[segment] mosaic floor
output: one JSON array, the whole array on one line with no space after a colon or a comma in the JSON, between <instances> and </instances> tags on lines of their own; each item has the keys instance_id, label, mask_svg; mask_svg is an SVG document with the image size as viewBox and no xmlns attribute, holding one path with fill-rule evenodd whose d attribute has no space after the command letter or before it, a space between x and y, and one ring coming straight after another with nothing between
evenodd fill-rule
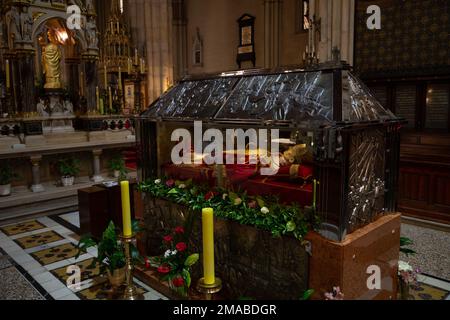
<instances>
[{"instance_id":1,"label":"mosaic floor","mask_svg":"<svg viewBox=\"0 0 450 320\"><path fill-rule=\"evenodd\" d=\"M117 294L109 287L107 278L100 274L99 268L91 266L93 259L97 253L95 248L89 249L87 254L75 259L77 251L75 247L80 236L73 232L79 227L78 212L61 215L58 220L65 221L64 226L49 217L44 217L33 220L0 227L0 288L0 300L13 299L37 300L41 299L54 300L94 300L117 299ZM66 284L68 279L67 266L78 265L81 271L81 284L78 290L69 289ZM166 298L137 279L134 279L138 290L143 293L146 300L158 300Z\"/></svg>"}]
</instances>

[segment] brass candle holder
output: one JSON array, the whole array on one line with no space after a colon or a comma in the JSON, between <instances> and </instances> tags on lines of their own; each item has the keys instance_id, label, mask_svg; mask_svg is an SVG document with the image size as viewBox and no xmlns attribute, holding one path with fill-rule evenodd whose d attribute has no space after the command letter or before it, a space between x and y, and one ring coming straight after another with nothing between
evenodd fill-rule
<instances>
[{"instance_id":1,"label":"brass candle holder","mask_svg":"<svg viewBox=\"0 0 450 320\"><path fill-rule=\"evenodd\" d=\"M133 235L129 237L122 236L121 239L125 246L126 268L126 287L123 295L122 300L144 300L144 296L141 294L139 294L137 289L133 282L134 265L133 263L131 251L131 245L135 240L137 236Z\"/></svg>"},{"instance_id":2,"label":"brass candle holder","mask_svg":"<svg viewBox=\"0 0 450 320\"><path fill-rule=\"evenodd\" d=\"M215 283L211 285L205 283L203 278L200 279L197 284L197 289L200 293L205 294L205 297L207 301L211 301L213 297L213 295L219 293L222 289L222 281L221 279L216 277L215 279Z\"/></svg>"}]
</instances>

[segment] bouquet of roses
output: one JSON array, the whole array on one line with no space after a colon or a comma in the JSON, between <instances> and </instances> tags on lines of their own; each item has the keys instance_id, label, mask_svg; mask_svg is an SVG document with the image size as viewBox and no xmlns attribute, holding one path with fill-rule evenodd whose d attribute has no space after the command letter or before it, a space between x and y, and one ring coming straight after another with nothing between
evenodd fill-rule
<instances>
[{"instance_id":1,"label":"bouquet of roses","mask_svg":"<svg viewBox=\"0 0 450 320\"><path fill-rule=\"evenodd\" d=\"M199 254L188 254L188 246L186 241L185 230L183 227L176 227L171 234L168 235L163 238L163 246L164 254L160 256L147 258L146 263L147 268L152 267L156 268L159 275L160 275L161 281L167 281L171 289L184 296L188 296L188 291L191 285L191 280L190 269L199 259Z\"/></svg>"},{"instance_id":2,"label":"bouquet of roses","mask_svg":"<svg viewBox=\"0 0 450 320\"><path fill-rule=\"evenodd\" d=\"M399 261L398 270L398 275L401 280L404 283L408 285L415 285L417 282L417 276L420 272L420 270L414 270L412 266L406 262L402 261Z\"/></svg>"},{"instance_id":3,"label":"bouquet of roses","mask_svg":"<svg viewBox=\"0 0 450 320\"><path fill-rule=\"evenodd\" d=\"M328 293L325 293L325 300L344 300L344 295L342 292L340 287L333 287L333 291Z\"/></svg>"}]
</instances>

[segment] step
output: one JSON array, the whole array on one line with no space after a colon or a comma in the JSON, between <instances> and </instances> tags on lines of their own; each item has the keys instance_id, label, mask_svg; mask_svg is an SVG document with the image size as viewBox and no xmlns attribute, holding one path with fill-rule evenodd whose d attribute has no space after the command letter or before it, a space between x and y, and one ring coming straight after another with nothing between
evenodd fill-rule
<instances>
[{"instance_id":1,"label":"step","mask_svg":"<svg viewBox=\"0 0 450 320\"><path fill-rule=\"evenodd\" d=\"M11 208L1 209L0 212L0 221L2 224L13 223L20 220L32 219L42 216L56 215L68 212L73 212L78 210L78 200L77 196L67 197L58 199L50 200L36 204L30 204Z\"/></svg>"}]
</instances>

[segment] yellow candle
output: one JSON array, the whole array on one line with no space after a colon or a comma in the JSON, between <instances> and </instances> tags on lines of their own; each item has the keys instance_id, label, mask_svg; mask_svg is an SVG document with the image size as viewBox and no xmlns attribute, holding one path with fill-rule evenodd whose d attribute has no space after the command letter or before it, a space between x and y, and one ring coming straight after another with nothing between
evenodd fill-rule
<instances>
[{"instance_id":1,"label":"yellow candle","mask_svg":"<svg viewBox=\"0 0 450 320\"><path fill-rule=\"evenodd\" d=\"M9 60L7 59L5 63L6 75L6 86L9 90L10 86L10 73Z\"/></svg>"},{"instance_id":2,"label":"yellow candle","mask_svg":"<svg viewBox=\"0 0 450 320\"><path fill-rule=\"evenodd\" d=\"M127 181L122 181L121 184L122 209L123 219L123 233L124 237L130 237L132 236L132 232L131 213L130 201L129 182Z\"/></svg>"},{"instance_id":3,"label":"yellow candle","mask_svg":"<svg viewBox=\"0 0 450 320\"><path fill-rule=\"evenodd\" d=\"M204 280L205 284L209 285L213 285L215 282L215 273L214 250L214 213L213 209L209 208L205 208L202 212L203 238L203 256L204 276Z\"/></svg>"}]
</instances>

